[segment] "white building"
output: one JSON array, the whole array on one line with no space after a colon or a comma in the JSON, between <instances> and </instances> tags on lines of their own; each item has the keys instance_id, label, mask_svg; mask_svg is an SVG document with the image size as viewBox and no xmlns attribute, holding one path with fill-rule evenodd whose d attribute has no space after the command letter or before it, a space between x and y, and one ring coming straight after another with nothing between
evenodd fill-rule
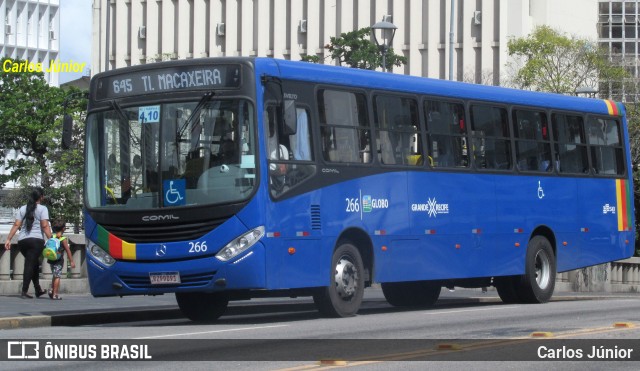
<instances>
[{"instance_id":1,"label":"white building","mask_svg":"<svg viewBox=\"0 0 640 371\"><path fill-rule=\"evenodd\" d=\"M58 60L59 50L60 11L59 0L0 0L0 18L2 25L0 32L0 58L5 57L13 59L27 60L34 63L41 63L45 73L45 78L50 85L58 86L59 73L54 72L50 73L46 72L51 62Z\"/></svg>"},{"instance_id":2,"label":"white building","mask_svg":"<svg viewBox=\"0 0 640 371\"><path fill-rule=\"evenodd\" d=\"M393 72L447 79L449 72L449 24L451 0L156 0L94 0L92 72L169 59L182 59L223 56L262 56L298 60L304 55L314 54L326 59L328 54L324 46L330 42L330 37L372 25L387 15L398 28L393 44L394 51L407 57L408 65L395 68ZM536 25L547 25L565 32L597 40L598 0L455 0L454 49L454 79L497 84L502 76L507 58L507 42L510 37L526 36Z\"/></svg>"},{"instance_id":3,"label":"white building","mask_svg":"<svg viewBox=\"0 0 640 371\"><path fill-rule=\"evenodd\" d=\"M599 1L598 12L598 27L599 43L601 47L608 51L609 56L613 62L624 67L630 75L629 79L625 80L623 84L610 83L601 85L600 89L604 96L611 96L616 100L627 102L638 102L640 97L638 89L638 82L640 78L640 49L638 42L640 35L640 5L638 0L619 1Z\"/></svg>"},{"instance_id":4,"label":"white building","mask_svg":"<svg viewBox=\"0 0 640 371\"><path fill-rule=\"evenodd\" d=\"M27 60L33 64L40 63L43 67L44 77L50 85L59 86L59 72L46 72L51 62L58 59L59 51L60 9L59 0L0 0L0 20L2 24L0 31L0 58L9 58L13 60ZM7 231L13 220L13 209L0 207L0 231ZM0 173L7 171L6 167L9 161L18 158L19 154L14 150L10 150L3 153L0 162ZM16 186L11 182L5 185L5 189L0 190L0 198L6 197L10 189ZM7 66L0 66L0 68L12 68ZM0 73L4 73L3 69Z\"/></svg>"}]
</instances>

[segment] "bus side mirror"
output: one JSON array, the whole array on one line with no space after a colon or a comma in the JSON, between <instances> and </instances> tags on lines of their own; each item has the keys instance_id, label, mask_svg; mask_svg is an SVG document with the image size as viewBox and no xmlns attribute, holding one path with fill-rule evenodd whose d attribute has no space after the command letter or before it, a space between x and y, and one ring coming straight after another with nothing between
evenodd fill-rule
<instances>
[{"instance_id":1,"label":"bus side mirror","mask_svg":"<svg viewBox=\"0 0 640 371\"><path fill-rule=\"evenodd\" d=\"M68 114L65 114L63 120L62 143L61 142L62 146L63 149L67 149L71 148L72 136L73 121L72 117Z\"/></svg>"},{"instance_id":2,"label":"bus side mirror","mask_svg":"<svg viewBox=\"0 0 640 371\"><path fill-rule=\"evenodd\" d=\"M292 135L296 134L297 130L297 115L295 101L293 100L284 100L284 110L283 125L281 133L285 135Z\"/></svg>"}]
</instances>

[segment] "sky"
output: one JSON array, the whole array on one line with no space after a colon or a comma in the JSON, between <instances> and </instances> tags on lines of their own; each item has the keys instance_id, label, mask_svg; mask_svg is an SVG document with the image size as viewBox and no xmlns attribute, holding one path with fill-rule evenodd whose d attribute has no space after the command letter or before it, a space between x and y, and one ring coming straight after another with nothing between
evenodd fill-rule
<instances>
[{"instance_id":1,"label":"sky","mask_svg":"<svg viewBox=\"0 0 640 371\"><path fill-rule=\"evenodd\" d=\"M91 64L92 40L92 1L84 0L60 0L60 48L59 61L64 62L72 61L86 64L85 68L90 68ZM60 72L59 81L61 84L81 77L83 73Z\"/></svg>"}]
</instances>

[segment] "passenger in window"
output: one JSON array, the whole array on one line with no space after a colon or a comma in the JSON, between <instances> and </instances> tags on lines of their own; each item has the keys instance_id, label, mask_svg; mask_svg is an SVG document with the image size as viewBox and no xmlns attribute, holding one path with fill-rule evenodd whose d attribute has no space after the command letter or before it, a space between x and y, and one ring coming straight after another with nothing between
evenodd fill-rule
<instances>
[{"instance_id":1,"label":"passenger in window","mask_svg":"<svg viewBox=\"0 0 640 371\"><path fill-rule=\"evenodd\" d=\"M293 160L302 160L307 161L311 160L311 153L309 139L308 119L308 115L306 110L301 108L297 108L297 129L296 134L290 137L295 137L295 141L292 141L292 146L295 144L293 151Z\"/></svg>"}]
</instances>

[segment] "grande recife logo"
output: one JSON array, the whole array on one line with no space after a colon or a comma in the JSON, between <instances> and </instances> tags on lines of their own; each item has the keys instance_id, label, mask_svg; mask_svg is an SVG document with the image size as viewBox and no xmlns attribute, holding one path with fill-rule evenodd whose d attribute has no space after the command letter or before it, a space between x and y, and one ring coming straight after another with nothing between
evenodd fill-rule
<instances>
[{"instance_id":1,"label":"grande recife logo","mask_svg":"<svg viewBox=\"0 0 640 371\"><path fill-rule=\"evenodd\" d=\"M449 214L449 203L439 203L435 197L433 198L428 198L427 203L411 204L411 212L426 212L430 218L435 217L440 214Z\"/></svg>"}]
</instances>

